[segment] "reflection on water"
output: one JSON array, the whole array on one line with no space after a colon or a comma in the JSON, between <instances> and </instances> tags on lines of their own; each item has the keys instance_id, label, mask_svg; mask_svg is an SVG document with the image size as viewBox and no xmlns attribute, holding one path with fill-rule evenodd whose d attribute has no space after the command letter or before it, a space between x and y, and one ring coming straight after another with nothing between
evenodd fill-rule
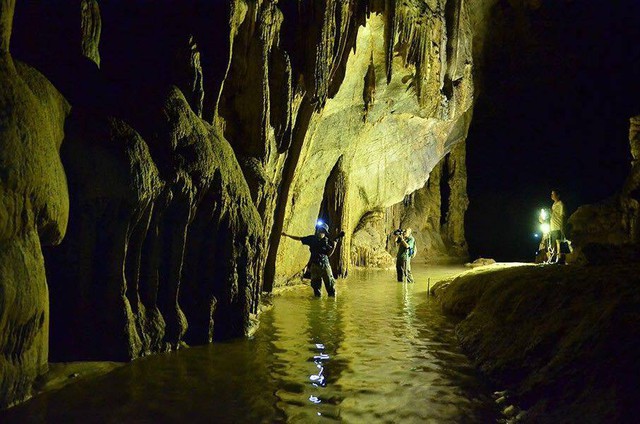
<instances>
[{"instance_id":1,"label":"reflection on water","mask_svg":"<svg viewBox=\"0 0 640 424\"><path fill-rule=\"evenodd\" d=\"M426 297L426 279L431 276L431 283L454 269L415 269L416 284L396 284L393 272L356 272L346 280L338 282L337 298L314 298L308 286L274 298L274 307L261 317L261 326L254 338L188 349L173 353L144 358L96 379L70 385L57 392L48 393L0 415L0 422L68 422L99 423L216 422L424 422L479 423L496 422L489 392L455 344L452 324L440 314L438 306Z\"/></svg>"}]
</instances>

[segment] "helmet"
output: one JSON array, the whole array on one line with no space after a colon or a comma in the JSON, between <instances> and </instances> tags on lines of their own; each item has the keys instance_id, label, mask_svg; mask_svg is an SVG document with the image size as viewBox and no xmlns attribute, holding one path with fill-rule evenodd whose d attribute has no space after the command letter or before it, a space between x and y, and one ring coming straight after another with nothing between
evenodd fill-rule
<instances>
[{"instance_id":1,"label":"helmet","mask_svg":"<svg viewBox=\"0 0 640 424\"><path fill-rule=\"evenodd\" d=\"M321 221L318 221L316 225L316 231L320 232L324 232L326 234L330 233L329 232L329 226L325 223Z\"/></svg>"}]
</instances>

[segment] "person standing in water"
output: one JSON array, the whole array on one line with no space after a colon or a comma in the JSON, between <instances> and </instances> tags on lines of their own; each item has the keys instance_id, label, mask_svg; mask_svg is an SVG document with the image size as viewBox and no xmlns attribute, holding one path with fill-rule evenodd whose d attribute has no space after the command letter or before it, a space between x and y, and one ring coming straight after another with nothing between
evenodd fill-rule
<instances>
[{"instance_id":1,"label":"person standing in water","mask_svg":"<svg viewBox=\"0 0 640 424\"><path fill-rule=\"evenodd\" d=\"M397 235L396 242L398 245L398 250L396 260L397 282L405 282L412 283L414 282L411 270L411 259L416 255L416 249L415 240L412 234L411 228L407 228L406 230L396 230L395 234Z\"/></svg>"},{"instance_id":2,"label":"person standing in water","mask_svg":"<svg viewBox=\"0 0 640 424\"><path fill-rule=\"evenodd\" d=\"M311 278L311 286L316 297L320 297L321 293L322 281L329 297L335 297L335 282L329 260L329 256L334 252L336 246L336 242L329 239L329 228L327 224L322 222L318 222L315 230L315 234L306 236L296 236L287 234L283 232L282 235L301 242L309 247L311 255L309 263Z\"/></svg>"}]
</instances>

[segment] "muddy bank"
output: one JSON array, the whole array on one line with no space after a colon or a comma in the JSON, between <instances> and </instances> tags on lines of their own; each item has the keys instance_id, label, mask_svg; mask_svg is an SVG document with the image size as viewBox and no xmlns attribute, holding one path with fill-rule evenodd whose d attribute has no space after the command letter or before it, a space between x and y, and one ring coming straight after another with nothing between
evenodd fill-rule
<instances>
[{"instance_id":1,"label":"muddy bank","mask_svg":"<svg viewBox=\"0 0 640 424\"><path fill-rule=\"evenodd\" d=\"M640 264L608 266L544 266L524 265L483 267L439 283L431 289L446 313L463 318L456 328L457 335L467 353L482 372L501 390L507 390L507 398L503 406L514 404L526 412L520 416L523 422L634 422L640 411L640 390L638 386L640 343Z\"/></svg>"}]
</instances>

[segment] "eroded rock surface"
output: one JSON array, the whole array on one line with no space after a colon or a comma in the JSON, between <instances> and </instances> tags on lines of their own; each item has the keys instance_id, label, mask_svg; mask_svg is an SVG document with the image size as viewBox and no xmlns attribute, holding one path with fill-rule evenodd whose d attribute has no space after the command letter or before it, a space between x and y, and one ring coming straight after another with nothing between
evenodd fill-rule
<instances>
[{"instance_id":1,"label":"eroded rock surface","mask_svg":"<svg viewBox=\"0 0 640 424\"><path fill-rule=\"evenodd\" d=\"M0 409L29 396L32 383L36 377L47 369L49 333L49 314L48 291L41 246L59 244L66 231L69 207L65 174L59 156L59 150L63 137L63 124L68 111L68 104L55 88L36 70L14 59L8 49L14 8L14 1L0 1L0 317Z\"/></svg>"},{"instance_id":2,"label":"eroded rock surface","mask_svg":"<svg viewBox=\"0 0 640 424\"><path fill-rule=\"evenodd\" d=\"M637 342L640 298L637 286L640 273L636 264L596 266L520 266L508 268L494 265L465 273L447 282L438 283L432 290L445 311L462 319L456 330L464 348L482 372L499 388L506 391L509 402L526 411L518 422L534 423L579 422L587 418L594 422L627 422L639 412L638 397L640 393L634 377L640 372L637 359L640 348Z\"/></svg>"}]
</instances>

